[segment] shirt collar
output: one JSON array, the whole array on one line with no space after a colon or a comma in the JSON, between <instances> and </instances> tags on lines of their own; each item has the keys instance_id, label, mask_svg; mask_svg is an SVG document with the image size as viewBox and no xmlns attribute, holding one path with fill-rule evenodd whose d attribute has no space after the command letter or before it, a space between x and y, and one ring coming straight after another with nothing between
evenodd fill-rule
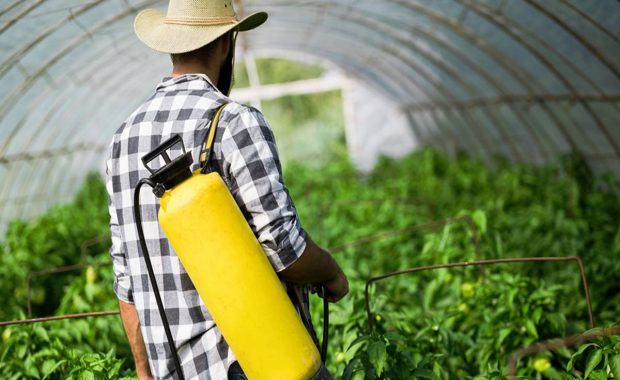
<instances>
[{"instance_id":1,"label":"shirt collar","mask_svg":"<svg viewBox=\"0 0 620 380\"><path fill-rule=\"evenodd\" d=\"M161 92L184 90L205 90L212 89L219 91L207 75L199 73L193 73L189 74L186 74L175 77L164 77L161 83L156 88L157 92L163 91Z\"/></svg>"}]
</instances>

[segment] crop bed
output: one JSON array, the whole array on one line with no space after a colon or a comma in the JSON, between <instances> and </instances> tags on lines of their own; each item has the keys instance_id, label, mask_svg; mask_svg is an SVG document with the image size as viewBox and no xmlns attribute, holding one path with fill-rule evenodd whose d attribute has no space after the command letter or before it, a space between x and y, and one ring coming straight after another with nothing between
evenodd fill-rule
<instances>
[{"instance_id":1,"label":"crop bed","mask_svg":"<svg viewBox=\"0 0 620 380\"><path fill-rule=\"evenodd\" d=\"M428 149L398 161L382 159L372 173L360 177L346 159L337 159L319 170L296 164L288 165L285 177L306 231L332 252L350 278L352 292L338 304L331 305L328 368L340 379L498 379L507 377L511 361L519 379L597 379L620 378L620 336L615 326L620 318L620 229L617 218L620 213L617 182L607 177L594 178L580 158L569 155L553 165L538 168L495 160L492 170L466 155L451 159ZM107 251L107 195L99 177L90 176L72 203L55 207L34 222L13 221L0 248L0 293L4 306L0 311L0 321L117 309ZM0 377L4 379L41 378L120 378L133 376L131 357L118 315L1 326ZM312 310L319 337L322 313L319 299L312 298ZM588 288L584 284L578 263L583 262ZM590 320L586 288L590 292L592 316ZM536 261L505 261L534 257ZM552 339L571 336L562 342ZM471 265L475 260L486 265Z\"/></svg>"}]
</instances>

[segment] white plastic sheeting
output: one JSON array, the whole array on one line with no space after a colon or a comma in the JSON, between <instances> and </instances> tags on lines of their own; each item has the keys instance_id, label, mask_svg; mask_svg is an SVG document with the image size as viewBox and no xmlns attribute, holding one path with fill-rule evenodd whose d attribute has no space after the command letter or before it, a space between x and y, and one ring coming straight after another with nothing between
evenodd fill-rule
<instances>
[{"instance_id":1,"label":"white plastic sheeting","mask_svg":"<svg viewBox=\"0 0 620 380\"><path fill-rule=\"evenodd\" d=\"M553 0L251 0L235 2L239 14L261 9L271 13L266 25L247 34L241 42L259 56L268 52L300 53L327 60L385 100L392 110L379 131L390 142L403 133L411 147L429 144L450 152L458 148L487 158L499 153L514 160L541 163L573 149L582 153L596 172L611 172L620 177L620 7L617 1ZM88 171L100 168L110 136L126 116L152 92L154 84L169 71L168 58L149 51L133 36L132 23L136 12L147 7L166 8L166 1L144 0L2 0L0 8L0 226L17 216L27 218L72 195ZM360 124L360 132L347 129L354 157L358 146L373 147L366 139L378 138ZM386 131L391 124L398 129Z\"/></svg>"}]
</instances>

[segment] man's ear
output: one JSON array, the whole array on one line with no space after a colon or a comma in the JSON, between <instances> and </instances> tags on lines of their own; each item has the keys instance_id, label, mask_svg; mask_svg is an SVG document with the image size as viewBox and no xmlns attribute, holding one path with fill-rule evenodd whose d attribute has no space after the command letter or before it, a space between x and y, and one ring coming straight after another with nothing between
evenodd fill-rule
<instances>
[{"instance_id":1,"label":"man's ear","mask_svg":"<svg viewBox=\"0 0 620 380\"><path fill-rule=\"evenodd\" d=\"M232 47L232 33L228 32L221 38L220 47L220 53L221 53L223 57L228 57L229 52Z\"/></svg>"}]
</instances>

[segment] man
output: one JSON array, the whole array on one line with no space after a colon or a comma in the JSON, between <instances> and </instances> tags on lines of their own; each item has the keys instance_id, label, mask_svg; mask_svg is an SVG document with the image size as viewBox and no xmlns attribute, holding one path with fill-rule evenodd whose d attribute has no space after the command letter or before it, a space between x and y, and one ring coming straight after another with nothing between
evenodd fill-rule
<instances>
[{"instance_id":1,"label":"man","mask_svg":"<svg viewBox=\"0 0 620 380\"><path fill-rule=\"evenodd\" d=\"M135 30L140 40L157 51L172 54L173 74L157 86L155 94L134 112L114 135L107 164L107 187L109 194L110 226L112 237L111 255L115 274L114 289L118 297L124 327L134 356L138 378L143 379L176 377L173 363L139 246L132 210L132 193L139 179L149 175L139 159L174 134L180 134L186 148L191 151L194 159L193 172L198 166L200 148L215 112L223 104L229 102L223 110L213 150L216 168L226 183L273 266L283 280L299 284L323 285L328 289L328 301L336 302L348 292L348 283L345 275L330 255L316 245L303 229L282 178L281 168L272 132L259 110L230 101L227 96L231 86L235 38L236 32L250 30L262 24L268 16L263 12L255 13L240 21L236 19L230 0L171 0L166 15L156 10L144 10L135 19ZM245 379L242 371L157 222L158 200L146 190L142 195L141 213L149 252L185 377L189 379Z\"/></svg>"}]
</instances>

